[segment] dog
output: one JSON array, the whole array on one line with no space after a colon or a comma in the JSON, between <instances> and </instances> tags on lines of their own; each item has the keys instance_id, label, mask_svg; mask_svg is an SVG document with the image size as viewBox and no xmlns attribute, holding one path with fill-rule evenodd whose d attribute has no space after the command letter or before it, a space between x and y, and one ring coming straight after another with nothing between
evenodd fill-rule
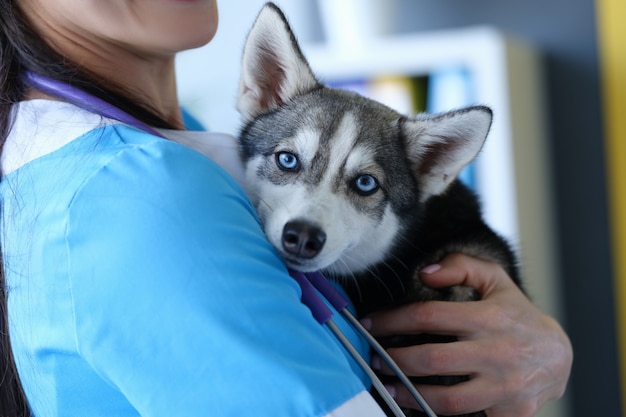
<instances>
[{"instance_id":1,"label":"dog","mask_svg":"<svg viewBox=\"0 0 626 417\"><path fill-rule=\"evenodd\" d=\"M520 285L516 256L510 244L487 225L482 217L480 204L475 194L456 178L459 172L476 158L490 130L493 112L486 106L473 106L435 115L421 114L411 117L400 114L384 105L351 92L326 87L316 78L302 52L285 16L276 5L269 3L263 7L247 37L244 48L237 106L242 118L239 142L248 191L268 238L290 268L305 272L320 270L345 288L360 315L410 302L434 300L461 301L477 300L480 296L474 290L460 286L443 289L428 288L419 280L419 270L453 253L462 253L499 263L516 283ZM432 341L428 336L398 337L385 341L387 345L407 345ZM442 378L425 382L451 384L468 378Z\"/></svg>"}]
</instances>

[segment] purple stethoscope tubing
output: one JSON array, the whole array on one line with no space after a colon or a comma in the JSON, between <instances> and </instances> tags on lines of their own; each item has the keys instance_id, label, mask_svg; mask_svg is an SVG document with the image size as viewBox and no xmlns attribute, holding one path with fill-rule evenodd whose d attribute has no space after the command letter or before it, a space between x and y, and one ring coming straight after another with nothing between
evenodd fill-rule
<instances>
[{"instance_id":1,"label":"purple stethoscope tubing","mask_svg":"<svg viewBox=\"0 0 626 417\"><path fill-rule=\"evenodd\" d=\"M152 128L126 112L95 96L66 83L55 80L35 73L27 70L23 75L23 79L26 84L43 92L62 99L79 107L107 118L113 119L132 126L156 136L163 137L163 135Z\"/></svg>"},{"instance_id":2,"label":"purple stethoscope tubing","mask_svg":"<svg viewBox=\"0 0 626 417\"><path fill-rule=\"evenodd\" d=\"M326 324L329 328L364 370L383 399L395 415L400 417L405 415L374 372L368 364L332 320L333 313L324 302L319 294L323 295L334 308L344 316L347 320L368 342L387 364L406 387L428 417L437 417L418 391L407 377L379 343L375 339L360 323L348 309L349 303L329 281L320 272L306 273L290 270L290 275L295 279L302 289L302 302L308 306L316 320L322 325ZM73 86L27 70L23 75L23 81L28 85L47 94L60 98L79 107L107 118L113 119L159 137L164 137L161 133L124 111L101 99Z\"/></svg>"},{"instance_id":3,"label":"purple stethoscope tubing","mask_svg":"<svg viewBox=\"0 0 626 417\"><path fill-rule=\"evenodd\" d=\"M386 363L417 402L428 417L437 417L434 412L410 380L375 338L368 332L348 309L349 303L321 272L306 273L290 270L290 274L298 283L302 290L302 300L311 310L317 321L321 324L326 324L367 374L375 387L385 402L396 416L404 416L404 414L378 377L359 353L332 320L333 313L322 300L317 291L325 297L329 302L367 341L370 345Z\"/></svg>"},{"instance_id":4,"label":"purple stethoscope tubing","mask_svg":"<svg viewBox=\"0 0 626 417\"><path fill-rule=\"evenodd\" d=\"M319 294L323 295L335 309L343 315L348 314L352 316L347 310L348 302L332 285L320 272L306 273L289 269L290 276L299 284L302 292L301 299L303 303L308 306L316 320L322 325L326 325L346 349L368 376L376 389L395 416L399 417L406 416L403 412L384 386L384 385L362 356L335 323L332 319L333 313L324 302Z\"/></svg>"}]
</instances>

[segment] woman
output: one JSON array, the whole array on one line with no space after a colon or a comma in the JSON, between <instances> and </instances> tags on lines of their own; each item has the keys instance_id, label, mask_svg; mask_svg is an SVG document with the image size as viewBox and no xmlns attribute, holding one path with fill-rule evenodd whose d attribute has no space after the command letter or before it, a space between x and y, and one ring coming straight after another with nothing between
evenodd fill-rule
<instances>
[{"instance_id":1,"label":"woman","mask_svg":"<svg viewBox=\"0 0 626 417\"><path fill-rule=\"evenodd\" d=\"M312 319L307 308L300 303L299 289L263 236L251 206L236 182L210 159L171 140L186 124L176 96L174 58L177 52L209 43L218 25L215 0L157 1L0 0L0 137L2 141L2 255L4 271L0 304L4 319L0 328L3 368L0 415L70 416L127 415L381 415L367 392L367 381L335 339ZM459 335L460 342L438 347L424 345L391 352L410 375L458 373L475 375L470 382L449 388L421 387L436 412L453 415L487 408L489 416L532 416L546 400L562 396L571 367L571 347L562 329L528 302L499 266L458 255L425 269L423 280L436 287L463 283L477 288L484 297L482 302L414 305L365 318L364 323L377 335L430 331ZM99 97L139 121L124 124L90 100L59 98L37 81L41 75ZM401 387L389 387L401 404L414 406ZM362 351L364 344L340 322Z\"/></svg>"}]
</instances>

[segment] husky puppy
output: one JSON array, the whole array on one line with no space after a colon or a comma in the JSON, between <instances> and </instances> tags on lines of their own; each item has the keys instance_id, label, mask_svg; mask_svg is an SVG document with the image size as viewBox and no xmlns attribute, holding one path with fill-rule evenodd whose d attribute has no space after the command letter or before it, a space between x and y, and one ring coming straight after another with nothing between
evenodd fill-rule
<instances>
[{"instance_id":1,"label":"husky puppy","mask_svg":"<svg viewBox=\"0 0 626 417\"><path fill-rule=\"evenodd\" d=\"M344 286L360 315L408 302L432 300L468 301L478 299L478 294L467 288L429 289L421 283L418 273L421 268L439 261L448 254L458 252L498 262L519 285L515 255L508 243L484 223L476 196L456 178L460 171L478 155L490 128L493 113L485 106L475 106L436 115L405 116L381 104L354 93L325 87L315 77L300 49L284 15L275 5L268 3L261 11L245 43L237 106L244 123L240 135L241 156L246 168L246 182L267 236L290 268L304 272L320 270ZM400 345L423 343L428 340L393 338ZM433 383L452 383L441 379Z\"/></svg>"}]
</instances>

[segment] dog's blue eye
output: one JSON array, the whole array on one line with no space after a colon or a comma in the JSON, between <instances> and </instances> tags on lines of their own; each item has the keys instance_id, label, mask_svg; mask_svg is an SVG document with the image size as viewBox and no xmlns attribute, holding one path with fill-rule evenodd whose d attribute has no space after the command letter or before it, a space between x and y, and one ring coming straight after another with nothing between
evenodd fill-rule
<instances>
[{"instance_id":1,"label":"dog's blue eye","mask_svg":"<svg viewBox=\"0 0 626 417\"><path fill-rule=\"evenodd\" d=\"M300 166L297 156L292 153L288 152L278 152L276 155L276 162L279 167L283 170L290 171L297 171Z\"/></svg>"},{"instance_id":2,"label":"dog's blue eye","mask_svg":"<svg viewBox=\"0 0 626 417\"><path fill-rule=\"evenodd\" d=\"M372 194L378 190L379 186L377 179L371 175L367 174L364 174L357 177L354 183L354 187L358 193L364 196L367 196Z\"/></svg>"}]
</instances>

